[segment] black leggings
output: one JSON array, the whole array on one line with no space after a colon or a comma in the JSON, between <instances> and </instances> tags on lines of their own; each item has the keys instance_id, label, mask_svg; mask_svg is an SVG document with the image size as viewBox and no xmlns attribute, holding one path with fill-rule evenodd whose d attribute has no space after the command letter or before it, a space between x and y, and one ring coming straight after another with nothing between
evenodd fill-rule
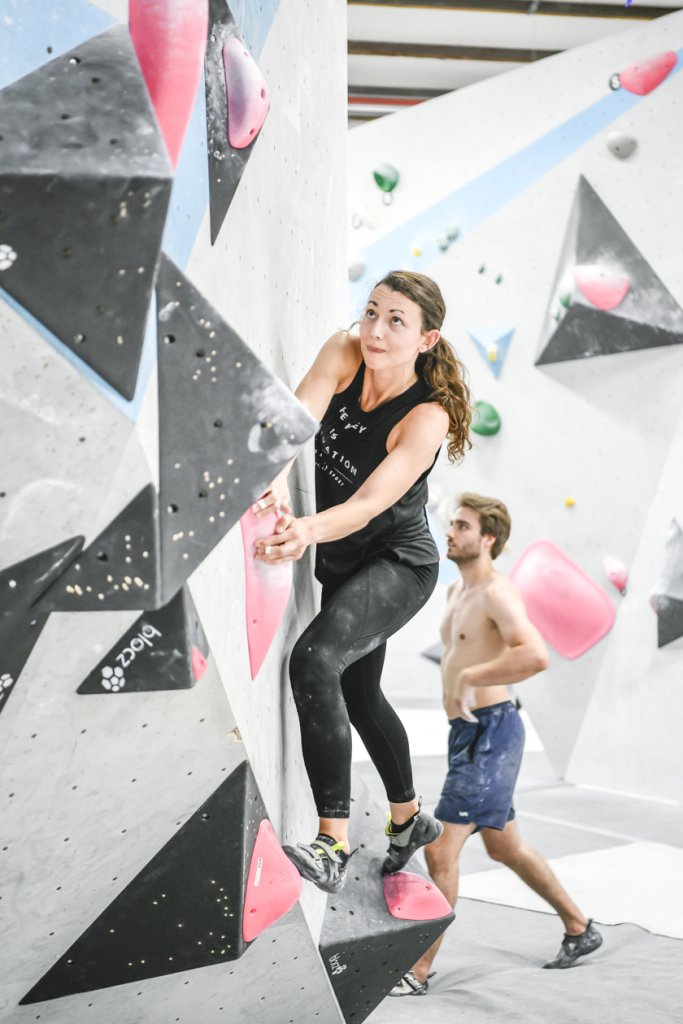
<instances>
[{"instance_id":1,"label":"black leggings","mask_svg":"<svg viewBox=\"0 0 683 1024\"><path fill-rule=\"evenodd\" d=\"M320 818L349 818L350 812L351 768L351 734L349 722L353 723L381 777L389 802L403 803L415 799L408 741L403 725L379 687L388 637L395 633L421 609L435 589L439 564L408 566L382 556L362 566L352 576L323 586L321 609L294 646L290 661L291 684L300 720L304 761Z\"/></svg>"}]
</instances>

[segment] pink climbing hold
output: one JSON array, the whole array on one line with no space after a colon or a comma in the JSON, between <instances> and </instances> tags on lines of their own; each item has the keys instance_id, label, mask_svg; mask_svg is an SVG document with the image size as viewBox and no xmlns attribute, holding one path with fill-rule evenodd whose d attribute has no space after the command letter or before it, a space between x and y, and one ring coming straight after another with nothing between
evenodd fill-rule
<instances>
[{"instance_id":1,"label":"pink climbing hold","mask_svg":"<svg viewBox=\"0 0 683 1024\"><path fill-rule=\"evenodd\" d=\"M604 311L609 311L616 308L624 299L630 288L630 281L627 275L613 268L597 264L576 265L574 273L577 285L582 294L593 306Z\"/></svg>"},{"instance_id":2,"label":"pink climbing hold","mask_svg":"<svg viewBox=\"0 0 683 1024\"><path fill-rule=\"evenodd\" d=\"M384 895L387 907L391 915L401 920L424 921L442 918L451 914L451 908L446 898L433 882L426 878L412 873L401 871L383 876Z\"/></svg>"},{"instance_id":3,"label":"pink climbing hold","mask_svg":"<svg viewBox=\"0 0 683 1024\"><path fill-rule=\"evenodd\" d=\"M527 547L512 570L510 578L522 595L529 617L550 645L563 657L576 658L583 654L598 642L613 626L615 615L611 601L604 590L560 549L549 540L537 540Z\"/></svg>"},{"instance_id":4,"label":"pink climbing hold","mask_svg":"<svg viewBox=\"0 0 683 1024\"><path fill-rule=\"evenodd\" d=\"M199 649L193 646L192 651L192 668L195 681L198 681L205 674L207 666L206 659Z\"/></svg>"},{"instance_id":5,"label":"pink climbing hold","mask_svg":"<svg viewBox=\"0 0 683 1024\"><path fill-rule=\"evenodd\" d=\"M238 38L232 36L223 47L223 55L228 107L228 137L230 145L236 149L242 149L252 143L262 128L269 109L269 96L265 81L256 63Z\"/></svg>"},{"instance_id":6,"label":"pink climbing hold","mask_svg":"<svg viewBox=\"0 0 683 1024\"><path fill-rule=\"evenodd\" d=\"M618 560L608 555L604 561L604 570L607 577L614 586L623 594L626 592L628 580L628 570L626 566Z\"/></svg>"},{"instance_id":7,"label":"pink climbing hold","mask_svg":"<svg viewBox=\"0 0 683 1024\"><path fill-rule=\"evenodd\" d=\"M245 942L251 942L276 921L289 911L301 895L302 877L284 853L270 822L265 818L259 826L250 865L245 895L242 924L242 934Z\"/></svg>"},{"instance_id":8,"label":"pink climbing hold","mask_svg":"<svg viewBox=\"0 0 683 1024\"><path fill-rule=\"evenodd\" d=\"M629 92L639 95L646 95L655 89L669 74L677 62L676 52L668 51L631 65L619 74L621 86Z\"/></svg>"},{"instance_id":9,"label":"pink climbing hold","mask_svg":"<svg viewBox=\"0 0 683 1024\"><path fill-rule=\"evenodd\" d=\"M273 535L278 517L273 513L259 517L249 509L240 519L245 555L246 602L246 623L251 675L253 680L257 675L281 621L289 600L292 584L292 562L279 565L269 565L254 558L254 544L257 539Z\"/></svg>"},{"instance_id":10,"label":"pink climbing hold","mask_svg":"<svg viewBox=\"0 0 683 1024\"><path fill-rule=\"evenodd\" d=\"M170 158L174 168L177 164L184 136L192 111L203 67L208 25L208 0L129 0L129 23L132 40Z\"/></svg>"}]
</instances>

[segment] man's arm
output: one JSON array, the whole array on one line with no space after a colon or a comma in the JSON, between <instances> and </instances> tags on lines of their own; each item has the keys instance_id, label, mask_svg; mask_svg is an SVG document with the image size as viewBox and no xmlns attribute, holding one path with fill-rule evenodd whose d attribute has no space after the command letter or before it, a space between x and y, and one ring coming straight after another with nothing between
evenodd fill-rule
<instances>
[{"instance_id":1,"label":"man's arm","mask_svg":"<svg viewBox=\"0 0 683 1024\"><path fill-rule=\"evenodd\" d=\"M505 578L499 578L487 590L484 600L484 609L488 617L496 624L508 648L494 659L463 670L461 674L463 685L473 687L511 684L522 681L548 668L549 660L547 649L539 632L529 620L521 597L512 584Z\"/></svg>"}]
</instances>

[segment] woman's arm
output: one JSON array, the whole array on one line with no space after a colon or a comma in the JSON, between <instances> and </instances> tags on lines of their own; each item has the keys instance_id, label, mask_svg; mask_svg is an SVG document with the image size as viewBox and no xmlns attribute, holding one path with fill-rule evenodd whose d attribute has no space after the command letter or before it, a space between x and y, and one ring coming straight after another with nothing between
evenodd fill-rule
<instances>
[{"instance_id":1,"label":"woman's arm","mask_svg":"<svg viewBox=\"0 0 683 1024\"><path fill-rule=\"evenodd\" d=\"M357 491L347 501L317 514L296 519L283 531L273 536L260 539L256 545L256 557L273 564L300 558L308 545L340 539L363 528L375 517L398 501L431 465L435 454L448 432L448 415L440 406L432 403L419 405L405 417L395 446Z\"/></svg>"}]
</instances>

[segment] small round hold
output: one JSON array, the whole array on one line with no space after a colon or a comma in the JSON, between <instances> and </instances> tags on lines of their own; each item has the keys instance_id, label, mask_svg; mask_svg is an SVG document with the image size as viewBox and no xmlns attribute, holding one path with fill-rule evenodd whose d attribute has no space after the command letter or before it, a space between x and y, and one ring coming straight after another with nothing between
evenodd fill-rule
<instances>
[{"instance_id":1,"label":"small round hold","mask_svg":"<svg viewBox=\"0 0 683 1024\"><path fill-rule=\"evenodd\" d=\"M399 172L394 166L383 162L377 165L373 172L373 176L376 184L384 193L391 193L399 182Z\"/></svg>"},{"instance_id":2,"label":"small round hold","mask_svg":"<svg viewBox=\"0 0 683 1024\"><path fill-rule=\"evenodd\" d=\"M412 256L417 258L422 256L423 252L422 248L416 244L411 247L411 252Z\"/></svg>"},{"instance_id":3,"label":"small round hold","mask_svg":"<svg viewBox=\"0 0 683 1024\"><path fill-rule=\"evenodd\" d=\"M570 496L565 499L565 505L567 508L571 508L575 506L576 502L574 498Z\"/></svg>"},{"instance_id":4,"label":"small round hold","mask_svg":"<svg viewBox=\"0 0 683 1024\"><path fill-rule=\"evenodd\" d=\"M453 242L457 240L460 234L460 228L457 226L453 226L447 230L447 237L449 242Z\"/></svg>"},{"instance_id":5,"label":"small round hold","mask_svg":"<svg viewBox=\"0 0 683 1024\"><path fill-rule=\"evenodd\" d=\"M568 309L571 302L572 295L571 290L560 295L559 300L560 304L565 310Z\"/></svg>"},{"instance_id":6,"label":"small round hold","mask_svg":"<svg viewBox=\"0 0 683 1024\"><path fill-rule=\"evenodd\" d=\"M348 276L350 281L357 281L364 275L366 267L363 262L357 262L350 265L348 269Z\"/></svg>"},{"instance_id":7,"label":"small round hold","mask_svg":"<svg viewBox=\"0 0 683 1024\"><path fill-rule=\"evenodd\" d=\"M488 358L491 363L495 363L497 360L499 352L498 347L495 343L488 347L487 355L488 353Z\"/></svg>"},{"instance_id":8,"label":"small round hold","mask_svg":"<svg viewBox=\"0 0 683 1024\"><path fill-rule=\"evenodd\" d=\"M481 264L478 269L478 272L479 274L483 274L485 272L486 268L485 264Z\"/></svg>"},{"instance_id":9,"label":"small round hold","mask_svg":"<svg viewBox=\"0 0 683 1024\"><path fill-rule=\"evenodd\" d=\"M449 246L449 240L446 236L442 236L437 239L437 245L440 251L444 252L448 250Z\"/></svg>"},{"instance_id":10,"label":"small round hold","mask_svg":"<svg viewBox=\"0 0 683 1024\"><path fill-rule=\"evenodd\" d=\"M607 145L610 152L619 159L626 159L634 152L637 146L637 140L631 136L619 131L612 131L607 136Z\"/></svg>"},{"instance_id":11,"label":"small round hold","mask_svg":"<svg viewBox=\"0 0 683 1024\"><path fill-rule=\"evenodd\" d=\"M491 404L484 401L476 401L474 407L471 428L473 432L483 436L492 436L498 433L501 428L501 419L499 413Z\"/></svg>"},{"instance_id":12,"label":"small round hold","mask_svg":"<svg viewBox=\"0 0 683 1024\"><path fill-rule=\"evenodd\" d=\"M353 229L358 229L363 226L363 222L362 218L357 213L352 214L351 222Z\"/></svg>"},{"instance_id":13,"label":"small round hold","mask_svg":"<svg viewBox=\"0 0 683 1024\"><path fill-rule=\"evenodd\" d=\"M503 280L503 276L502 274L498 274L495 279L495 284L500 284Z\"/></svg>"},{"instance_id":14,"label":"small round hold","mask_svg":"<svg viewBox=\"0 0 683 1024\"><path fill-rule=\"evenodd\" d=\"M383 204L387 206L392 205L393 201L393 194L389 192L382 192L382 200Z\"/></svg>"},{"instance_id":15,"label":"small round hold","mask_svg":"<svg viewBox=\"0 0 683 1024\"><path fill-rule=\"evenodd\" d=\"M621 87L621 78L619 73L615 73L610 76L609 81L609 88L613 91L618 91Z\"/></svg>"}]
</instances>

